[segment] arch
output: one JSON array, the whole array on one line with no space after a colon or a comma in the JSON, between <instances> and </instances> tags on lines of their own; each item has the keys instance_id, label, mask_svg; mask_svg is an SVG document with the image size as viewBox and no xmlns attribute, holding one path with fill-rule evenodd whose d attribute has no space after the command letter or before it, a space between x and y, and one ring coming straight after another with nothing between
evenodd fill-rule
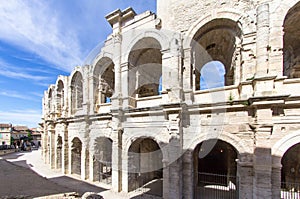
<instances>
[{"instance_id":1,"label":"arch","mask_svg":"<svg viewBox=\"0 0 300 199\"><path fill-rule=\"evenodd\" d=\"M160 45L162 50L168 49L169 47L169 39L167 35L170 33L159 30L153 29L150 30L139 30L129 31L123 34L123 40L127 45L123 45L127 47L125 48L123 52L125 52L124 55L124 62L125 62L130 59L129 58L130 53L134 47L138 42L144 38L152 38L156 40L157 40Z\"/></svg>"},{"instance_id":2,"label":"arch","mask_svg":"<svg viewBox=\"0 0 300 199\"><path fill-rule=\"evenodd\" d=\"M53 93L52 88L49 88L48 93L48 97L49 99L52 98Z\"/></svg>"},{"instance_id":3,"label":"arch","mask_svg":"<svg viewBox=\"0 0 300 199\"><path fill-rule=\"evenodd\" d=\"M58 135L57 137L56 146L56 166L57 164L56 168L61 169L62 167L62 159L63 153L62 149L63 141L62 136Z\"/></svg>"},{"instance_id":4,"label":"arch","mask_svg":"<svg viewBox=\"0 0 300 199\"><path fill-rule=\"evenodd\" d=\"M83 100L83 78L82 74L78 71L77 72L76 71L72 77L71 82L71 108L72 114L76 114L75 113L78 109L82 108Z\"/></svg>"},{"instance_id":5,"label":"arch","mask_svg":"<svg viewBox=\"0 0 300 199\"><path fill-rule=\"evenodd\" d=\"M288 10L283 23L284 30L283 41L283 69L284 75L288 77L289 78L299 78L300 76L300 44L299 46L300 40L299 38L300 34L300 27L299 29L300 24L299 20L298 20L300 16L300 2L298 2L298 3Z\"/></svg>"},{"instance_id":6,"label":"arch","mask_svg":"<svg viewBox=\"0 0 300 199\"><path fill-rule=\"evenodd\" d=\"M236 61L237 57L240 53L240 48L237 47L241 45L241 36L242 32L241 28L237 22L230 19L224 18L219 18L208 22L201 27L195 34L192 41L191 45L192 51L192 63L194 67L195 74L195 91L200 89L199 81L200 83L200 71L204 66L208 64L212 61L217 61L221 63L225 66L225 85L233 85L235 78L235 68L241 66L236 66Z\"/></svg>"},{"instance_id":7,"label":"arch","mask_svg":"<svg viewBox=\"0 0 300 199\"><path fill-rule=\"evenodd\" d=\"M133 142L134 142L139 139L144 139L148 138L154 140L158 145L161 150L162 150L164 159L167 160L168 158L168 153L166 148L167 144L160 140L160 136L158 133L157 137L152 136L148 135L150 136L146 136L136 135L131 137L124 142L124 150L126 153L130 150L129 149Z\"/></svg>"},{"instance_id":8,"label":"arch","mask_svg":"<svg viewBox=\"0 0 300 199\"><path fill-rule=\"evenodd\" d=\"M190 48L193 43L193 39L199 29L209 22L218 19L226 19L231 20L237 22L238 25L241 30L243 30L243 33L247 32L251 32L252 30L256 28L255 24L250 22L255 20L256 19L251 19L249 15L246 14L248 13L243 13L238 10L234 9L226 8L226 10L224 9L220 9L214 10L214 14L211 13L204 16L200 18L194 23L192 24L185 35L184 48L186 49ZM249 27L251 26L251 23L253 27Z\"/></svg>"},{"instance_id":9,"label":"arch","mask_svg":"<svg viewBox=\"0 0 300 199\"><path fill-rule=\"evenodd\" d=\"M71 173L74 174L81 175L81 158L82 148L82 144L81 140L77 137L75 137L74 139L73 137L71 148Z\"/></svg>"},{"instance_id":10,"label":"arch","mask_svg":"<svg viewBox=\"0 0 300 199\"><path fill-rule=\"evenodd\" d=\"M162 76L162 60L161 45L158 40L152 37L144 37L138 41L132 48L129 55L128 59L129 69L129 77L130 81L129 85L129 96L134 97L145 97L159 95L158 89L160 77Z\"/></svg>"},{"instance_id":11,"label":"arch","mask_svg":"<svg viewBox=\"0 0 300 199\"><path fill-rule=\"evenodd\" d=\"M199 143L193 152L194 176L194 187L196 198L201 197L216 198L212 196L221 195L225 198L236 198L236 194L238 193L237 183L238 185L237 172L237 164L236 160L238 156L237 150L230 144L224 141L217 139L213 139L200 143Z\"/></svg>"},{"instance_id":12,"label":"arch","mask_svg":"<svg viewBox=\"0 0 300 199\"><path fill-rule=\"evenodd\" d=\"M234 147L238 153L239 154L252 154L253 152L253 148L252 146L248 147L245 146L249 145L242 139L238 137L237 136L227 132L222 132L221 134L216 137L212 137L208 135L204 134L200 134L200 136L198 136L189 143L185 143L184 145L186 150L195 150L198 144L208 140L217 139L226 142Z\"/></svg>"},{"instance_id":13,"label":"arch","mask_svg":"<svg viewBox=\"0 0 300 199\"><path fill-rule=\"evenodd\" d=\"M298 143L290 147L284 154L281 161L282 165L281 172L281 186L282 190L284 190L288 191L294 189L299 190L300 178L300 155L299 157L300 149L300 140Z\"/></svg>"},{"instance_id":14,"label":"arch","mask_svg":"<svg viewBox=\"0 0 300 199\"><path fill-rule=\"evenodd\" d=\"M280 161L286 151L293 146L299 143L300 139L300 131L296 131L296 132L291 133L285 136L274 144L272 148L272 156L280 158Z\"/></svg>"},{"instance_id":15,"label":"arch","mask_svg":"<svg viewBox=\"0 0 300 199\"><path fill-rule=\"evenodd\" d=\"M102 182L106 184L111 184L112 182L112 143L113 143L112 139L105 137L97 137L95 140L94 145L93 174L93 180L96 181Z\"/></svg>"},{"instance_id":16,"label":"arch","mask_svg":"<svg viewBox=\"0 0 300 199\"><path fill-rule=\"evenodd\" d=\"M115 66L113 62L110 58L106 57L103 57L95 64L93 72L93 84L94 88L93 89L95 106L102 103L107 103L108 101L107 99L111 97L112 96L115 89L115 71L114 66Z\"/></svg>"},{"instance_id":17,"label":"arch","mask_svg":"<svg viewBox=\"0 0 300 199\"><path fill-rule=\"evenodd\" d=\"M212 89L213 88L224 87L225 85L225 81L224 77L226 73L225 67L223 63L219 61L210 61L203 66L200 71L200 90Z\"/></svg>"},{"instance_id":18,"label":"arch","mask_svg":"<svg viewBox=\"0 0 300 199\"><path fill-rule=\"evenodd\" d=\"M162 181L163 175L163 156L162 151L157 142L150 138L139 138L134 141L130 146L128 150L128 190L132 191L140 187L146 187L151 189L146 193L150 195L155 195L162 196L163 190L163 185ZM153 191L151 187L157 187Z\"/></svg>"},{"instance_id":19,"label":"arch","mask_svg":"<svg viewBox=\"0 0 300 199\"><path fill-rule=\"evenodd\" d=\"M64 95L65 93L64 88L64 84L62 80L58 80L57 83L57 88L56 92L57 100L57 110L59 114L62 110L64 106Z\"/></svg>"},{"instance_id":20,"label":"arch","mask_svg":"<svg viewBox=\"0 0 300 199\"><path fill-rule=\"evenodd\" d=\"M49 112L53 112L54 108L54 105L52 99L53 101L54 93L54 89L55 91L54 86L55 85L51 85L50 87L49 85L48 92L48 100L47 102L48 106L48 110Z\"/></svg>"},{"instance_id":21,"label":"arch","mask_svg":"<svg viewBox=\"0 0 300 199\"><path fill-rule=\"evenodd\" d=\"M270 6L270 13L272 13L276 14L276 21L280 22L281 25L285 24L284 23L285 18L287 15L290 9L296 5L299 1L300 0L286 0L284 1L280 0L276 0L272 2L272 5L274 6Z\"/></svg>"}]
</instances>

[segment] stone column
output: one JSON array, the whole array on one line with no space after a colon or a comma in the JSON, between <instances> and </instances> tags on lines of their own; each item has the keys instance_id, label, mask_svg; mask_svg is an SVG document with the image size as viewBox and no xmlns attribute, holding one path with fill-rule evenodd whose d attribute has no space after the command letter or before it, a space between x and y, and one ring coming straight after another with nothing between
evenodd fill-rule
<instances>
[{"instance_id":1,"label":"stone column","mask_svg":"<svg viewBox=\"0 0 300 199\"><path fill-rule=\"evenodd\" d=\"M49 133L50 135L50 163L51 169L54 169L55 167L55 161L56 163L55 154L55 132L52 128Z\"/></svg>"},{"instance_id":2,"label":"stone column","mask_svg":"<svg viewBox=\"0 0 300 199\"><path fill-rule=\"evenodd\" d=\"M253 162L254 166L254 175L253 184L254 188L253 193L253 199L270 198L272 198L272 180L271 182L272 174L272 161L271 150L268 138L270 137L271 133L271 127L267 126L263 126L256 129L255 136L256 146L254 150L254 158Z\"/></svg>"},{"instance_id":3,"label":"stone column","mask_svg":"<svg viewBox=\"0 0 300 199\"><path fill-rule=\"evenodd\" d=\"M182 186L182 152L181 133L180 124L181 120L180 119L181 113L177 113L173 114L168 114L169 120L169 133L170 135L168 147L168 168L167 166L168 171L168 175L169 175L167 179L164 178L164 180L168 180L169 185L173 185L172 186L168 186L167 192L164 191L164 198L167 199L172 199L181 198L183 193Z\"/></svg>"},{"instance_id":4,"label":"stone column","mask_svg":"<svg viewBox=\"0 0 300 199\"><path fill-rule=\"evenodd\" d=\"M68 169L69 155L69 151L68 134L68 128L67 124L62 125L64 126L64 133L62 137L63 137L62 155L62 173L64 174L68 174L69 168Z\"/></svg>"},{"instance_id":5,"label":"stone column","mask_svg":"<svg viewBox=\"0 0 300 199\"><path fill-rule=\"evenodd\" d=\"M193 92L192 83L193 79L191 61L191 50L189 47L188 49L184 49L184 58L183 63L184 61L183 72L183 79L182 77L183 83L182 81L183 87L183 92L184 98L183 100L188 104L192 104L193 100Z\"/></svg>"},{"instance_id":6,"label":"stone column","mask_svg":"<svg viewBox=\"0 0 300 199\"><path fill-rule=\"evenodd\" d=\"M279 157L275 157L273 156L272 175L271 181L272 185L272 198L280 198L281 196L281 171L282 167L281 162L281 158Z\"/></svg>"},{"instance_id":7,"label":"stone column","mask_svg":"<svg viewBox=\"0 0 300 199\"><path fill-rule=\"evenodd\" d=\"M81 179L84 180L86 179L86 161L85 163L86 159L86 154L87 156L86 152L87 148L86 150L86 146L82 146L81 155L81 173L80 171L81 175Z\"/></svg>"},{"instance_id":8,"label":"stone column","mask_svg":"<svg viewBox=\"0 0 300 199\"><path fill-rule=\"evenodd\" d=\"M270 27L269 12L269 4L265 3L266 4L259 5L257 9L257 24L256 45L257 45L256 52L257 61L256 64L256 77L260 77L265 76L269 73L269 47L270 49L269 42Z\"/></svg>"},{"instance_id":9,"label":"stone column","mask_svg":"<svg viewBox=\"0 0 300 199\"><path fill-rule=\"evenodd\" d=\"M126 62L121 64L121 82L122 98L123 108L128 108L131 104L130 98L131 92L130 94L128 89L131 81L129 75L129 69L128 62Z\"/></svg>"},{"instance_id":10,"label":"stone column","mask_svg":"<svg viewBox=\"0 0 300 199\"><path fill-rule=\"evenodd\" d=\"M163 98L163 102L164 104L171 103L180 103L181 101L181 90L182 84L181 79L182 81L181 70L181 58L180 40L180 36L176 35L172 40L170 45L170 49L166 50L162 50L162 81L163 89L162 87Z\"/></svg>"},{"instance_id":11,"label":"stone column","mask_svg":"<svg viewBox=\"0 0 300 199\"><path fill-rule=\"evenodd\" d=\"M242 160L244 159L243 154L242 155L241 154L237 163L237 174L239 185L238 183L239 190L239 194L238 192L239 198L248 199L252 199L253 197L253 162L251 162L248 160Z\"/></svg>"},{"instance_id":12,"label":"stone column","mask_svg":"<svg viewBox=\"0 0 300 199\"><path fill-rule=\"evenodd\" d=\"M191 151L189 150L185 152L183 156L183 175L182 173L183 181L183 194L184 198L194 198L194 188L195 190L194 176L193 157L193 151Z\"/></svg>"},{"instance_id":13,"label":"stone column","mask_svg":"<svg viewBox=\"0 0 300 199\"><path fill-rule=\"evenodd\" d=\"M169 169L168 164L169 166L169 161L166 159L164 159L162 160L163 164L163 198L168 198L170 187L171 184L170 183L168 179L169 179Z\"/></svg>"},{"instance_id":14,"label":"stone column","mask_svg":"<svg viewBox=\"0 0 300 199\"><path fill-rule=\"evenodd\" d=\"M95 94L96 90L94 90L94 78L93 74L94 76L93 71L88 77L89 94L88 98L89 102L89 113L90 115L94 114L95 108L95 103L96 105L95 98L96 97L94 97L96 93Z\"/></svg>"},{"instance_id":15,"label":"stone column","mask_svg":"<svg viewBox=\"0 0 300 199\"><path fill-rule=\"evenodd\" d=\"M123 131L120 129L115 129L113 132L113 138L112 136L113 141L112 146L112 185L113 191L118 192L120 192L122 189L122 135ZM127 191L125 190L124 189L124 185L127 183L123 182L123 191ZM124 170L124 173L128 172L126 171L128 170ZM124 160L126 163L125 159Z\"/></svg>"}]
</instances>

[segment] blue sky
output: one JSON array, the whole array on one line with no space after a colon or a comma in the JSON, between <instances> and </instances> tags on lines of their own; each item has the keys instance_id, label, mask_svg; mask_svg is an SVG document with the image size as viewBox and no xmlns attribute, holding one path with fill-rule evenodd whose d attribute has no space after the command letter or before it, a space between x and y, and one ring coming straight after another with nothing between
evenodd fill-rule
<instances>
[{"instance_id":1,"label":"blue sky","mask_svg":"<svg viewBox=\"0 0 300 199\"><path fill-rule=\"evenodd\" d=\"M73 68L77 65L82 65L85 61L88 55L97 45L101 44L111 32L111 28L105 19L105 15L118 8L123 9L132 6L138 14L148 10L156 12L156 0L50 0L0 0L0 123L11 123L14 125L26 125L30 127L36 127L41 120L42 104L42 98L44 90L47 90L49 84L54 84L58 75L69 75Z\"/></svg>"}]
</instances>

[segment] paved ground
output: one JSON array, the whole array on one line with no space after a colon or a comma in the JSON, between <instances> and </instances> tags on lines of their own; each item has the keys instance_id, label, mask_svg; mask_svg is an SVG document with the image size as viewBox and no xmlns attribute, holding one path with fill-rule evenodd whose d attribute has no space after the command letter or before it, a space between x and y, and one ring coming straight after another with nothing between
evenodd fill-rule
<instances>
[{"instance_id":1,"label":"paved ground","mask_svg":"<svg viewBox=\"0 0 300 199\"><path fill-rule=\"evenodd\" d=\"M14 198L24 196L28 198L38 197L56 194L71 192L76 192L80 195L86 192L101 192L105 189L90 184L85 182L74 179L70 177L61 175L60 172L51 170L50 171L49 166L44 164L40 157L40 151L34 151L32 152L28 152L9 154L1 157L0 162L0 198Z\"/></svg>"},{"instance_id":2,"label":"paved ground","mask_svg":"<svg viewBox=\"0 0 300 199\"><path fill-rule=\"evenodd\" d=\"M26 198L43 197L48 199L49 195L76 192L80 196L86 192L95 192L101 194L106 199L155 199L161 197L150 196L143 194L150 190L142 189L129 193L115 193L109 190L102 188L97 184L92 184L79 180L75 179L70 176L62 175L59 170L54 170L44 163L41 157L41 151L33 151L31 152L21 152L9 154L4 156L0 156L0 198L12 199L13 198ZM54 199L62 199L61 195Z\"/></svg>"}]
</instances>

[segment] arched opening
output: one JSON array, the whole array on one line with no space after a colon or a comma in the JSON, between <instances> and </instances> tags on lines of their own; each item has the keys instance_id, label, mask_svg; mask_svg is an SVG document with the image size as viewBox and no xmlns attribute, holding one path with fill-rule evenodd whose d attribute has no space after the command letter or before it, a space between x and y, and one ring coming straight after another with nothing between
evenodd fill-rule
<instances>
[{"instance_id":1,"label":"arched opening","mask_svg":"<svg viewBox=\"0 0 300 199\"><path fill-rule=\"evenodd\" d=\"M282 188L281 194L283 198L298 198L300 193L300 143L293 146L287 150L282 158L281 162L282 166L281 173L281 190Z\"/></svg>"},{"instance_id":2,"label":"arched opening","mask_svg":"<svg viewBox=\"0 0 300 199\"><path fill-rule=\"evenodd\" d=\"M233 146L223 141L219 140L208 140L198 145L194 151L193 155L194 163L194 178L195 198L209 198L213 199L215 198L234 199L237 197L238 191L237 164L236 161L238 155L237 152Z\"/></svg>"},{"instance_id":3,"label":"arched opening","mask_svg":"<svg viewBox=\"0 0 300 199\"><path fill-rule=\"evenodd\" d=\"M56 161L57 161L56 165L57 169L61 169L62 167L62 147L63 141L61 136L60 135L57 137L56 152Z\"/></svg>"},{"instance_id":4,"label":"arched opening","mask_svg":"<svg viewBox=\"0 0 300 199\"><path fill-rule=\"evenodd\" d=\"M80 72L76 72L73 76L71 83L71 98L72 110L72 114L75 114L78 109L82 108L83 98L83 78Z\"/></svg>"},{"instance_id":5,"label":"arched opening","mask_svg":"<svg viewBox=\"0 0 300 199\"><path fill-rule=\"evenodd\" d=\"M206 70L214 68L210 71L212 74L207 81L214 82L212 81L218 82L217 86L221 87L223 86L234 85L234 74L236 66L236 59L240 54L238 46L240 45L241 31L237 23L229 19L216 19L209 22L199 29L195 35L193 39L192 48L192 60L194 75L194 90L201 90L200 86L203 74L201 69L205 66L210 65ZM224 77L224 79L222 84L220 84L220 80ZM224 66L224 70L222 69ZM211 62L216 61L218 62Z\"/></svg>"},{"instance_id":6,"label":"arched opening","mask_svg":"<svg viewBox=\"0 0 300 199\"><path fill-rule=\"evenodd\" d=\"M159 42L153 38L147 37L138 41L133 47L129 55L129 95L133 98L139 98L159 95L159 85L160 79L162 75L162 59L161 46Z\"/></svg>"},{"instance_id":7,"label":"arched opening","mask_svg":"<svg viewBox=\"0 0 300 199\"><path fill-rule=\"evenodd\" d=\"M105 103L109 103L111 102L111 98L113 94L115 86L115 77L114 64L111 59L105 57L100 60L96 65L94 71L93 78L94 76L94 90L95 106Z\"/></svg>"},{"instance_id":8,"label":"arched opening","mask_svg":"<svg viewBox=\"0 0 300 199\"><path fill-rule=\"evenodd\" d=\"M203 90L215 88L224 87L225 77L224 77L226 73L224 65L221 62L217 61L210 61L203 66L200 73L200 90Z\"/></svg>"},{"instance_id":9,"label":"arched opening","mask_svg":"<svg viewBox=\"0 0 300 199\"><path fill-rule=\"evenodd\" d=\"M144 139L140 138L133 142L130 147L128 153L128 190L132 191L140 187L146 188L148 190L147 194L152 195L162 196L163 190L163 166L162 162L163 158L162 152L158 144L153 140L149 138Z\"/></svg>"},{"instance_id":10,"label":"arched opening","mask_svg":"<svg viewBox=\"0 0 300 199\"><path fill-rule=\"evenodd\" d=\"M61 113L62 110L64 106L64 85L62 81L60 80L59 79L57 86L57 112L60 113Z\"/></svg>"},{"instance_id":11,"label":"arched opening","mask_svg":"<svg viewBox=\"0 0 300 199\"><path fill-rule=\"evenodd\" d=\"M300 76L300 20L299 22L300 14L300 3L298 3L290 9L287 14L285 18L283 26L284 28L284 35L283 39L284 45L283 52L283 56L284 64L283 62L284 69L283 67L284 75L290 78L299 78Z\"/></svg>"},{"instance_id":12,"label":"arched opening","mask_svg":"<svg viewBox=\"0 0 300 199\"><path fill-rule=\"evenodd\" d=\"M112 182L112 140L108 138L100 137L95 140L94 150L95 150L93 163L93 177L94 181L98 181L107 184L111 184Z\"/></svg>"},{"instance_id":13,"label":"arched opening","mask_svg":"<svg viewBox=\"0 0 300 199\"><path fill-rule=\"evenodd\" d=\"M52 97L53 93L52 95L52 89L49 89L48 98L48 110L50 114L52 111Z\"/></svg>"},{"instance_id":14,"label":"arched opening","mask_svg":"<svg viewBox=\"0 0 300 199\"><path fill-rule=\"evenodd\" d=\"M82 147L82 143L79 138L78 139L77 137L72 140L71 158L71 173L74 174L81 175L81 157Z\"/></svg>"}]
</instances>

